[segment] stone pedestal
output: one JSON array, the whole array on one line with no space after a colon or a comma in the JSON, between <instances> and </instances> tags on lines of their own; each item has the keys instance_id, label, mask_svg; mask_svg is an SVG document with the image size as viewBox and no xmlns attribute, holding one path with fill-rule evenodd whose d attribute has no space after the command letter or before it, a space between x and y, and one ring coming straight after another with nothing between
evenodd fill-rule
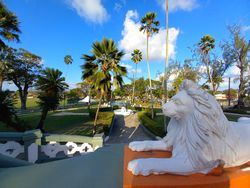
<instances>
[{"instance_id":1,"label":"stone pedestal","mask_svg":"<svg viewBox=\"0 0 250 188\"><path fill-rule=\"evenodd\" d=\"M127 169L128 162L134 159L141 158L154 158L171 157L171 153L169 152L156 151L142 152L134 152L130 150L126 145L124 151L124 163L123 188L196 188L200 187L205 188L250 188L250 169L247 165L235 168L230 168L226 169L225 168L223 174L218 176L210 175L196 174L188 176L172 175L168 174L160 175L151 175L146 177L144 176L135 176L129 171Z\"/></svg>"}]
</instances>

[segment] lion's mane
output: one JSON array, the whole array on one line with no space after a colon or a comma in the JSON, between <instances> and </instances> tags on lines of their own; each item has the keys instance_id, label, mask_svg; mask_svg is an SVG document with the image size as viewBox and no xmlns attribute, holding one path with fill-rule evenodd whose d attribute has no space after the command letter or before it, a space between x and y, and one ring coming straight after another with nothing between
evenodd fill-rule
<instances>
[{"instance_id":1,"label":"lion's mane","mask_svg":"<svg viewBox=\"0 0 250 188\"><path fill-rule=\"evenodd\" d=\"M224 161L226 166L236 160L237 155L235 151L236 151L238 137L237 139L235 135L229 128L229 122L225 116L220 106L213 96L201 89L198 85L193 82L189 80L184 80L181 86L180 91L185 90L188 95L193 99L193 108L190 117L186 122L185 120L185 125L179 123L182 122L171 117L168 127L168 134L164 139L172 145L174 150L176 144L184 144L188 158L195 169L200 169L209 168L214 165L214 162L220 160ZM226 162L224 160L225 156L227 156Z\"/></svg>"}]
</instances>

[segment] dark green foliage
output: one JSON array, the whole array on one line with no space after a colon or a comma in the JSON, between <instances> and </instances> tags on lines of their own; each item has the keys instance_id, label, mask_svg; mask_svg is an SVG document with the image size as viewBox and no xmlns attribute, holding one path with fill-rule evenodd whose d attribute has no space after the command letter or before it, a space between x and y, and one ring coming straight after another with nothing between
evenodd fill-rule
<instances>
[{"instance_id":1,"label":"dark green foliage","mask_svg":"<svg viewBox=\"0 0 250 188\"><path fill-rule=\"evenodd\" d=\"M36 80L40 70L42 66L41 63L42 58L24 49L15 49L11 48L7 51L9 51L8 58L7 56L8 68L9 70L7 76L7 80L11 81L15 84L18 89L20 99L21 103L21 109L26 109L26 102L28 93L28 89L33 85Z\"/></svg>"},{"instance_id":2,"label":"dark green foliage","mask_svg":"<svg viewBox=\"0 0 250 188\"><path fill-rule=\"evenodd\" d=\"M237 103L238 108L243 108L244 106L244 100L246 92L246 88L248 81L249 83L250 77L248 71L250 67L249 59L250 45L250 41L246 39L244 35L242 33L242 28L238 25L232 25L228 27L228 28L231 35L231 41L227 41L222 44L223 53L223 57L227 62L232 63L237 66L240 70L240 75L238 79L240 83L239 85L238 94L238 105Z\"/></svg>"},{"instance_id":3,"label":"dark green foliage","mask_svg":"<svg viewBox=\"0 0 250 188\"><path fill-rule=\"evenodd\" d=\"M39 75L37 82L37 88L39 91L39 93L38 97L39 101L38 103L39 105L42 110L42 114L41 119L37 127L43 131L44 119L45 121L48 111L52 110L56 110L59 105L60 100L64 99L63 98L63 94L64 90L69 86L65 83L65 79L66 78L62 77L62 72L57 69L46 68L46 69L41 71L41 75Z\"/></svg>"},{"instance_id":4,"label":"dark green foliage","mask_svg":"<svg viewBox=\"0 0 250 188\"><path fill-rule=\"evenodd\" d=\"M70 55L66 55L64 58L64 62L67 66L68 65L72 64L73 60L73 59Z\"/></svg>"},{"instance_id":5,"label":"dark green foliage","mask_svg":"<svg viewBox=\"0 0 250 188\"><path fill-rule=\"evenodd\" d=\"M243 114L247 114L247 110L243 109L235 109L229 108L231 109L225 109L222 111L232 113Z\"/></svg>"},{"instance_id":6,"label":"dark green foliage","mask_svg":"<svg viewBox=\"0 0 250 188\"><path fill-rule=\"evenodd\" d=\"M5 5L4 5L2 0L0 0L0 50L6 46L3 40L13 41L14 40L19 41L19 33L20 35L19 23L18 19L15 14L8 10Z\"/></svg>"},{"instance_id":7,"label":"dark green foliage","mask_svg":"<svg viewBox=\"0 0 250 188\"><path fill-rule=\"evenodd\" d=\"M16 112L14 106L14 102L15 102L14 98L13 93L7 90L8 91L1 91L0 94L0 121L4 123L7 126L13 128L17 131L24 131L24 128L21 122L18 118L16 114Z\"/></svg>"},{"instance_id":8,"label":"dark green foliage","mask_svg":"<svg viewBox=\"0 0 250 188\"><path fill-rule=\"evenodd\" d=\"M98 114L103 98L111 93L111 88L112 84L115 88L121 88L123 83L122 76L126 76L127 72L126 67L124 67L119 64L125 52L118 50L115 43L112 39L108 39L104 38L101 42L98 41L92 44L92 55L88 55L84 54L81 58L86 62L81 66L83 70L82 73L82 79L87 82L90 83L91 89L96 90L100 97L98 107L96 113L93 132L97 131L96 130L96 126ZM111 83L111 79L113 76L113 83Z\"/></svg>"}]
</instances>

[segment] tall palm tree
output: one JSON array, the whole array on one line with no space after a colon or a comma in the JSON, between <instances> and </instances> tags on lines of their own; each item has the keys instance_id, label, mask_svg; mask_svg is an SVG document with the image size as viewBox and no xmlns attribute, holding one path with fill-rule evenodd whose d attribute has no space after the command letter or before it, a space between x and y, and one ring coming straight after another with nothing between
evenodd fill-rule
<instances>
[{"instance_id":1,"label":"tall palm tree","mask_svg":"<svg viewBox=\"0 0 250 188\"><path fill-rule=\"evenodd\" d=\"M135 63L136 67L135 76L133 80L134 84L133 82L133 91L132 98L132 102L134 102L135 85L135 81L137 72L137 65L142 59L142 53L139 49L135 49L131 55L131 60Z\"/></svg>"},{"instance_id":2,"label":"tall palm tree","mask_svg":"<svg viewBox=\"0 0 250 188\"><path fill-rule=\"evenodd\" d=\"M14 41L14 40L19 41L19 35L18 35L20 32L19 26L19 22L17 16L6 8L6 7L1 0L0 1L0 50L6 46L3 40Z\"/></svg>"},{"instance_id":3,"label":"tall palm tree","mask_svg":"<svg viewBox=\"0 0 250 188\"><path fill-rule=\"evenodd\" d=\"M4 42L4 40L11 41L15 40L18 41L19 41L19 35L18 35L20 32L18 19L15 14L9 11L3 3L4 2L0 0L0 54L1 52L0 59L0 91L2 91L2 85L5 79L6 75L6 70L7 70L5 62L4 55L5 57L8 49L9 49Z\"/></svg>"},{"instance_id":4,"label":"tall palm tree","mask_svg":"<svg viewBox=\"0 0 250 188\"><path fill-rule=\"evenodd\" d=\"M67 65L67 69L65 77L67 78L67 77L69 66L70 65L73 63L73 59L71 55L67 55L65 56L64 57L64 63ZM65 92L63 97L64 99L64 109L65 107L66 97L66 93Z\"/></svg>"},{"instance_id":5,"label":"tall palm tree","mask_svg":"<svg viewBox=\"0 0 250 188\"><path fill-rule=\"evenodd\" d=\"M202 61L204 64L206 68L206 73L208 77L208 82L210 83L212 87L212 92L214 96L215 93L215 86L214 81L212 76L213 72L211 69L210 51L214 49L215 47L215 40L212 36L208 35L204 35L206 36L203 36L198 44L199 49L202 57Z\"/></svg>"},{"instance_id":6,"label":"tall palm tree","mask_svg":"<svg viewBox=\"0 0 250 188\"><path fill-rule=\"evenodd\" d=\"M88 55L84 54L81 58L86 62L82 66L83 71L82 72L82 79L85 80L90 81L92 88L98 92L100 97L98 106L95 117L93 131L94 135L96 131L97 120L100 107L103 97L107 95L111 90L111 78L113 75L113 83L115 87L121 87L123 82L122 76L126 75L127 71L125 67L119 65L120 60L124 54L123 52L118 50L113 40L104 38L101 42L98 41L92 44L92 54Z\"/></svg>"},{"instance_id":7,"label":"tall palm tree","mask_svg":"<svg viewBox=\"0 0 250 188\"><path fill-rule=\"evenodd\" d=\"M64 62L67 66L68 65L72 64L73 60L73 59L70 55L66 55L64 58Z\"/></svg>"},{"instance_id":8,"label":"tall palm tree","mask_svg":"<svg viewBox=\"0 0 250 188\"><path fill-rule=\"evenodd\" d=\"M160 22L155 20L156 18L156 13L152 12L148 12L141 20L141 26L139 30L140 31L144 31L142 32L146 33L147 45L147 63L148 71L149 85L151 102L151 106L152 118L154 117L153 104L152 87L150 72L149 57L148 49L149 37L155 33L158 33L159 31L160 30L156 27L160 25Z\"/></svg>"},{"instance_id":9,"label":"tall palm tree","mask_svg":"<svg viewBox=\"0 0 250 188\"><path fill-rule=\"evenodd\" d=\"M68 86L65 82L65 78L63 77L62 76L62 72L57 69L50 68L46 68L46 69L41 71L41 75L39 75L37 83L37 89L40 91L38 96L39 100L39 105L42 110L42 114L38 125L37 128L44 132L44 122L46 118L48 111L53 110L54 110L59 106L59 102L63 99L63 94L64 90L68 88Z\"/></svg>"}]
</instances>

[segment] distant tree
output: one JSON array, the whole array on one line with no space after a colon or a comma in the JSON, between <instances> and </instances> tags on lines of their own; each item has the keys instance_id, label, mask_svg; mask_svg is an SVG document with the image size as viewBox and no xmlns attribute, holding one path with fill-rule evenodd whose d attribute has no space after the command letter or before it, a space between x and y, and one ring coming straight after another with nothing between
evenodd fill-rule
<instances>
[{"instance_id":1,"label":"distant tree","mask_svg":"<svg viewBox=\"0 0 250 188\"><path fill-rule=\"evenodd\" d=\"M222 93L226 95L228 99L229 98L232 99L236 99L237 97L238 90L236 89L232 89L231 87L230 92L230 96L227 94L229 93L227 88L225 91L224 89Z\"/></svg>"},{"instance_id":2,"label":"distant tree","mask_svg":"<svg viewBox=\"0 0 250 188\"><path fill-rule=\"evenodd\" d=\"M198 44L198 54L200 55L200 59L202 64L205 68L206 70L206 74L205 74L209 83L210 83L212 87L213 95L215 94L215 90L212 75L212 71L211 69L212 65L211 56L211 52L215 47L215 40L212 36L208 35L206 35L202 37Z\"/></svg>"},{"instance_id":3,"label":"distant tree","mask_svg":"<svg viewBox=\"0 0 250 188\"><path fill-rule=\"evenodd\" d=\"M138 98L142 99L145 95L146 93L146 89L148 85L147 84L143 77L141 78L140 78L136 80L135 81L135 86L137 89L135 90L135 94Z\"/></svg>"},{"instance_id":4,"label":"distant tree","mask_svg":"<svg viewBox=\"0 0 250 188\"><path fill-rule=\"evenodd\" d=\"M71 55L66 55L64 58L64 62L67 66L72 64L73 62L73 57L72 59Z\"/></svg>"},{"instance_id":5,"label":"distant tree","mask_svg":"<svg viewBox=\"0 0 250 188\"><path fill-rule=\"evenodd\" d=\"M186 60L182 66L179 62L178 69L179 70L175 72L177 76L176 77L173 81L172 85L174 93L175 95L179 90L179 88L182 82L186 79L191 80L195 82L198 82L200 78L200 74L198 69L194 67L191 66L191 62Z\"/></svg>"},{"instance_id":6,"label":"distant tree","mask_svg":"<svg viewBox=\"0 0 250 188\"><path fill-rule=\"evenodd\" d=\"M9 52L10 48L6 46L1 50L0 51L0 91L2 91L3 82L7 79L7 75L10 70L8 67L8 60Z\"/></svg>"},{"instance_id":7,"label":"distant tree","mask_svg":"<svg viewBox=\"0 0 250 188\"><path fill-rule=\"evenodd\" d=\"M139 49L135 49L131 55L131 59L135 64L136 65L135 74L133 81L133 91L132 98L132 102L134 102L134 96L135 86L135 82L137 71L137 65L142 59L142 53Z\"/></svg>"},{"instance_id":8,"label":"distant tree","mask_svg":"<svg viewBox=\"0 0 250 188\"><path fill-rule=\"evenodd\" d=\"M91 86L91 81L89 81L86 79L82 82L78 83L78 86L82 92L82 94L83 92L85 96L89 96L88 107L89 114L90 114L91 100L93 94Z\"/></svg>"},{"instance_id":9,"label":"distant tree","mask_svg":"<svg viewBox=\"0 0 250 188\"><path fill-rule=\"evenodd\" d=\"M36 129L40 129L43 133L44 131L44 122L47 116L47 114L50 110L54 110L58 107L60 102L63 98L63 94L64 90L68 88L68 86L65 82L65 78L63 77L62 76L62 72L57 69L47 68L41 71L41 75L38 76L37 84L36 85L39 92L38 97L39 101L38 103L42 111L41 117Z\"/></svg>"},{"instance_id":10,"label":"distant tree","mask_svg":"<svg viewBox=\"0 0 250 188\"><path fill-rule=\"evenodd\" d=\"M14 105L15 100L14 97L13 93L9 92L11 91L5 90L7 91L0 91L0 122L3 122L5 125L14 129L17 131L24 131L24 127L18 118L16 114L16 113Z\"/></svg>"},{"instance_id":11,"label":"distant tree","mask_svg":"<svg viewBox=\"0 0 250 188\"><path fill-rule=\"evenodd\" d=\"M68 103L76 103L84 96L82 90L79 88L73 88L75 89L71 89L67 92L66 96L67 94L67 99Z\"/></svg>"},{"instance_id":12,"label":"distant tree","mask_svg":"<svg viewBox=\"0 0 250 188\"><path fill-rule=\"evenodd\" d=\"M223 81L223 76L226 71L233 64L229 62L219 58L213 53L212 52L214 48L215 50L215 40L212 36L208 35L204 35L201 39L198 44L198 48L195 50L195 54L200 62L201 68L204 68L205 71L201 74L207 81L206 81L205 85L208 84L210 85L211 93L214 96L219 86Z\"/></svg>"},{"instance_id":13,"label":"distant tree","mask_svg":"<svg viewBox=\"0 0 250 188\"><path fill-rule=\"evenodd\" d=\"M42 66L41 63L41 58L38 56L24 49L20 49L16 50L17 49L11 49L11 52L8 58L8 68L14 71L9 71L7 75L7 79L11 81L15 84L18 89L20 99L21 103L21 109L26 109L26 104L28 93L28 89L33 86L38 76Z\"/></svg>"},{"instance_id":14,"label":"distant tree","mask_svg":"<svg viewBox=\"0 0 250 188\"><path fill-rule=\"evenodd\" d=\"M249 71L250 65L250 59L248 55L249 55L250 49L250 40L248 41L246 40L244 36L242 36L241 29L242 28L238 25L233 25L228 28L231 35L231 40L229 41L224 42L222 46L223 51L224 59L233 63L239 68L240 72L239 80L240 82L238 92L238 107L240 107L244 106L244 99L246 90L246 85L249 79L249 74L247 74L248 69Z\"/></svg>"},{"instance_id":15,"label":"distant tree","mask_svg":"<svg viewBox=\"0 0 250 188\"><path fill-rule=\"evenodd\" d=\"M119 89L115 89L113 92L113 95L116 97L121 97L122 98L128 94L125 90L124 88L126 88L126 84L125 86L124 84L123 89L117 88Z\"/></svg>"},{"instance_id":16,"label":"distant tree","mask_svg":"<svg viewBox=\"0 0 250 188\"><path fill-rule=\"evenodd\" d=\"M118 50L113 40L104 38L101 42L98 41L92 44L92 54L88 55L84 54L81 58L86 62L82 66L83 71L82 72L82 76L83 80L87 80L91 83L91 87L98 92L100 97L98 106L95 117L93 131L94 135L96 131L97 120L101 104L103 97L107 95L111 90L111 78L113 75L113 83L116 88L120 88L122 86L123 80L122 76L124 76L128 73L125 67L119 65L121 59L124 54L123 52Z\"/></svg>"},{"instance_id":17,"label":"distant tree","mask_svg":"<svg viewBox=\"0 0 250 188\"><path fill-rule=\"evenodd\" d=\"M67 66L68 65L72 64L73 60L73 59L70 55L66 55L64 58L64 62Z\"/></svg>"},{"instance_id":18,"label":"distant tree","mask_svg":"<svg viewBox=\"0 0 250 188\"><path fill-rule=\"evenodd\" d=\"M153 120L154 115L152 95L152 86L150 73L149 56L149 48L148 50L149 37L153 35L154 33L158 33L159 31L159 29L157 28L160 24L160 22L155 20L156 18L156 13L152 12L148 12L143 18L142 16L141 22L141 26L139 30L144 32L145 34L146 32L147 44L147 58L148 74L149 84L149 88L151 100L151 116Z\"/></svg>"},{"instance_id":19,"label":"distant tree","mask_svg":"<svg viewBox=\"0 0 250 188\"><path fill-rule=\"evenodd\" d=\"M3 40L12 41L17 40L15 41L19 41L19 33L20 35L19 22L17 16L6 8L6 7L3 3L3 1L0 1L0 51L6 46Z\"/></svg>"}]
</instances>

